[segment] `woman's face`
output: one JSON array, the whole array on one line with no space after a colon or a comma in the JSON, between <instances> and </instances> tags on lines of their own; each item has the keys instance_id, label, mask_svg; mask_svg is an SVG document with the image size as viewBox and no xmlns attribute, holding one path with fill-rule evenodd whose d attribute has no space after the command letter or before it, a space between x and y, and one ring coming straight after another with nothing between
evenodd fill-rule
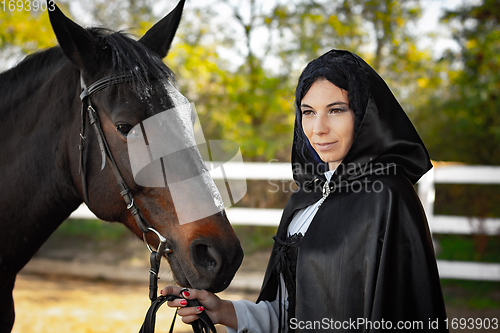
<instances>
[{"instance_id":1,"label":"woman's face","mask_svg":"<svg viewBox=\"0 0 500 333\"><path fill-rule=\"evenodd\" d=\"M328 163L330 171L336 169L348 152L352 144L354 136L354 125L355 115L349 106L347 91L341 89L325 79L319 79L313 83L301 102L302 122L303 130L311 145L315 150L323 161Z\"/></svg>"}]
</instances>

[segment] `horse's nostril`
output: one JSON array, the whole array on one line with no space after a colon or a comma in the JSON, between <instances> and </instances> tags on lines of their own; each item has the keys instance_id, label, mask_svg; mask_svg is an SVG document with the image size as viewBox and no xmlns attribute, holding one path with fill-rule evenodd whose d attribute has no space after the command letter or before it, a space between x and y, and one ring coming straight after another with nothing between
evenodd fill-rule
<instances>
[{"instance_id":1,"label":"horse's nostril","mask_svg":"<svg viewBox=\"0 0 500 333\"><path fill-rule=\"evenodd\" d=\"M192 249L193 262L198 270L201 270L205 275L209 275L211 276L217 273L220 268L221 264L221 258L217 250L213 248L213 247L203 243L199 243L197 244L193 244Z\"/></svg>"},{"instance_id":2,"label":"horse's nostril","mask_svg":"<svg viewBox=\"0 0 500 333\"><path fill-rule=\"evenodd\" d=\"M201 245L201 244L196 246L196 256L198 260L198 264L199 264L210 270L215 268L217 264L215 259L211 256L212 249L206 245Z\"/></svg>"},{"instance_id":3,"label":"horse's nostril","mask_svg":"<svg viewBox=\"0 0 500 333\"><path fill-rule=\"evenodd\" d=\"M196 270L187 277L191 287L198 289L205 289L212 292L219 292L227 288L241 262L243 256L243 252L238 242L233 246L222 246L228 244L221 244L221 241L204 237L193 240L189 247L189 254L192 266Z\"/></svg>"}]
</instances>

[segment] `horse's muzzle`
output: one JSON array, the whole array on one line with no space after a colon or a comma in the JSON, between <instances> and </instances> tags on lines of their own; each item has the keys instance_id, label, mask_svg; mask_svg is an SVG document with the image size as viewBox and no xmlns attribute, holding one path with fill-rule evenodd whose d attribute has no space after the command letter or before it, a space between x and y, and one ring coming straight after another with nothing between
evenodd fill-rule
<instances>
[{"instance_id":1,"label":"horse's muzzle","mask_svg":"<svg viewBox=\"0 0 500 333\"><path fill-rule=\"evenodd\" d=\"M226 289L231 281L240 265L243 258L243 251L239 243L229 247L223 242L218 242L211 238L199 238L191 243L190 248L191 262L202 280L209 284L203 288L213 292L218 292Z\"/></svg>"}]
</instances>

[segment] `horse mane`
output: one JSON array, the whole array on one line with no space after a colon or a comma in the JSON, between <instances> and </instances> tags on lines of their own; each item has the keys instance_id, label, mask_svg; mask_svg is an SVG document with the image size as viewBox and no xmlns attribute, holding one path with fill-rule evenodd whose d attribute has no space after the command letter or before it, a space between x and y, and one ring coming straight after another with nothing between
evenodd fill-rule
<instances>
[{"instance_id":1,"label":"horse mane","mask_svg":"<svg viewBox=\"0 0 500 333\"><path fill-rule=\"evenodd\" d=\"M18 81L23 79L30 75L29 80L31 80L38 75L44 75L51 72L56 68L59 68L60 65L67 60L59 46L49 48L28 55L15 66L1 73L0 74L0 86L3 91L6 87L10 87Z\"/></svg>"},{"instance_id":2,"label":"horse mane","mask_svg":"<svg viewBox=\"0 0 500 333\"><path fill-rule=\"evenodd\" d=\"M173 73L163 62L161 58L141 43L134 40L127 34L121 31L117 32L107 29L94 27L86 30L97 40L99 47L107 54L106 58L112 63L99 64L101 71L105 73L103 77L109 75L132 74L132 88L141 98L151 98L153 91L153 80L163 82L161 90L167 82L175 85L175 77ZM2 104L8 108L14 103L29 96L34 92L53 74L69 61L58 45L26 56L18 65L0 74L0 89L2 97ZM155 89L159 89L157 84Z\"/></svg>"},{"instance_id":3,"label":"horse mane","mask_svg":"<svg viewBox=\"0 0 500 333\"><path fill-rule=\"evenodd\" d=\"M2 104L7 106L7 110L11 104L24 98L30 95L40 87L44 80L68 61L59 47L54 47L31 54L27 56L18 64L14 67L0 73L0 93L2 96Z\"/></svg>"},{"instance_id":4,"label":"horse mane","mask_svg":"<svg viewBox=\"0 0 500 333\"><path fill-rule=\"evenodd\" d=\"M95 27L88 30L98 42L99 46L104 50L109 50L111 55L111 61L110 68L106 68L107 75L132 74L132 87L139 96L147 98L151 96L153 84L152 80L168 83L175 84L175 77L173 73L163 62L161 58L141 43L136 41L128 34L122 31L116 32L108 29Z\"/></svg>"}]
</instances>

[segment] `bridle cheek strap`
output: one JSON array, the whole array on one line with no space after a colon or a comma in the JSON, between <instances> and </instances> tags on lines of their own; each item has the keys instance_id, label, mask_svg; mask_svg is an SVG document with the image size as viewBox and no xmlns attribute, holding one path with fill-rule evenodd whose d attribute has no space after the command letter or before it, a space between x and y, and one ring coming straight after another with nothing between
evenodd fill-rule
<instances>
[{"instance_id":1,"label":"bridle cheek strap","mask_svg":"<svg viewBox=\"0 0 500 333\"><path fill-rule=\"evenodd\" d=\"M94 93L116 84L128 82L132 81L132 75L119 75L117 76L105 77L95 82L88 87L85 84L81 76L81 82L82 92L80 95L82 102L80 143L79 147L80 151L80 171L82 182L82 190L85 203L89 206L89 200L86 176L86 131L87 117L95 132L102 158L101 165L101 171L104 167L107 159L117 180L121 195L134 218L139 228L144 235L152 229L142 214L135 202L132 194L121 174L112 155L103 132L98 115L92 105L91 98Z\"/></svg>"},{"instance_id":2,"label":"bridle cheek strap","mask_svg":"<svg viewBox=\"0 0 500 333\"><path fill-rule=\"evenodd\" d=\"M115 176L122 196L127 206L127 208L134 217L137 225L143 234L145 242L151 253L150 286L149 296L152 303L147 313L144 323L141 328L140 333L153 333L155 328L156 313L162 304L169 300L173 300L181 297L173 295L161 296L157 297L157 282L161 259L165 253L171 253L172 251L166 247L167 240L157 231L149 225L136 204L130 189L127 185L118 168L112 155L103 132L98 115L91 102L91 98L94 93L113 85L132 81L132 75L117 75L119 76L106 77L99 80L88 86L87 88L81 76L81 82L82 92L80 96L82 102L80 143L79 147L80 153L80 170L82 185L82 190L85 203L89 206L88 191L86 177L86 133L87 115L89 121L95 132L102 158L101 167L103 171L107 159ZM194 333L207 333L212 332L216 333L216 330L209 316L204 311L198 315L199 319L192 323ZM144 236L151 231L156 234L160 241L157 251L153 251ZM199 303L195 300L187 300L187 306L199 306ZM175 315L169 332L173 332L175 319Z\"/></svg>"}]
</instances>

